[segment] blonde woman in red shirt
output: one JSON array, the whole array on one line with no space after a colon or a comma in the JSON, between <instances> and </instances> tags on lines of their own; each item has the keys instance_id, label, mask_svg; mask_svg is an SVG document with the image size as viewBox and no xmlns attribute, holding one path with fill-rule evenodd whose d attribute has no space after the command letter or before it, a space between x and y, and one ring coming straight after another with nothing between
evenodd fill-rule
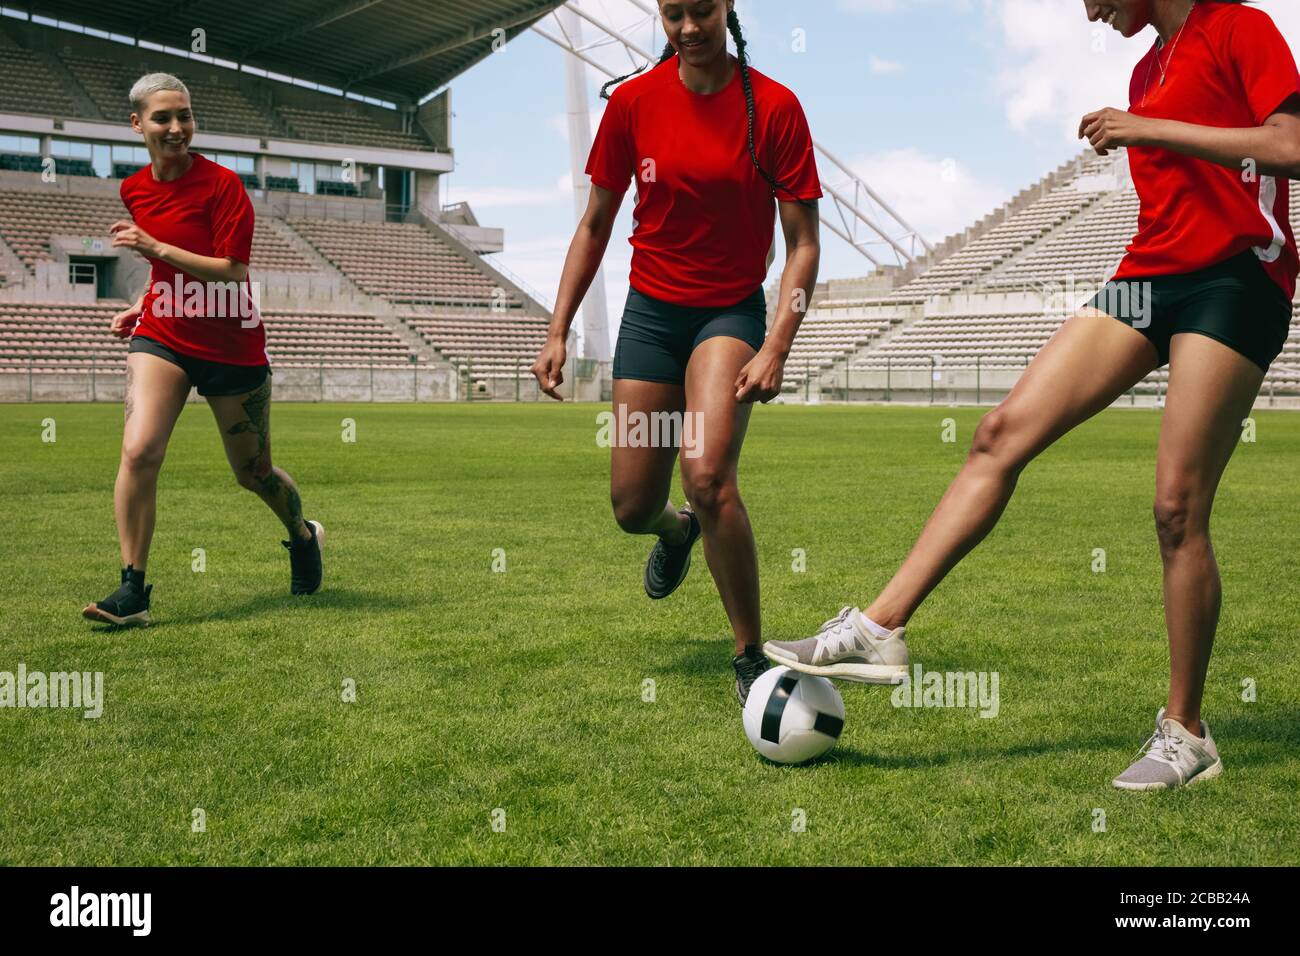
<instances>
[{"instance_id":1,"label":"blonde woman in red shirt","mask_svg":"<svg viewBox=\"0 0 1300 956\"><path fill-rule=\"evenodd\" d=\"M206 398L220 428L226 456L239 484L258 495L281 521L290 535L291 593L312 594L321 586L321 523L304 520L299 492L291 476L272 464L270 440L271 375L263 327L247 274L255 217L243 183L235 173L189 150L196 124L188 90L175 76L157 73L140 77L130 92L132 126L142 137L151 162L122 183L120 195L131 217L112 224L113 246L139 253L152 264L148 289L132 306L114 316L110 331L129 342L121 461L115 487L115 510L123 564L119 589L82 610L85 618L119 626L148 625L151 587L144 579L155 522L157 481L170 435L192 388Z\"/></svg>"},{"instance_id":2,"label":"blonde woman in red shirt","mask_svg":"<svg viewBox=\"0 0 1300 956\"><path fill-rule=\"evenodd\" d=\"M637 192L630 292L620 326L613 367L615 420L633 423L630 440L612 442L611 495L615 519L624 532L657 536L644 572L644 589L653 600L669 596L687 575L693 545L699 536L735 636L735 693L741 704L768 663L761 653L757 550L738 487L737 468L753 401L768 401L780 393L784 363L815 283L820 254L817 201L822 194L807 123L795 94L748 65L745 40L731 0L660 0L658 7L668 44L656 68L618 87L610 99L590 156L591 198L568 253L548 339L533 368L541 389L557 400L569 326L599 266L627 186L635 179ZM678 415L681 476L687 503L680 511L668 500L679 449L636 437L635 421L654 415ZM763 283L778 213L788 252L774 322L768 331ZM737 56L728 55L728 33L735 40Z\"/></svg>"},{"instance_id":3,"label":"blonde woman in red shirt","mask_svg":"<svg viewBox=\"0 0 1300 956\"><path fill-rule=\"evenodd\" d=\"M1208 532L1214 495L1266 373L1287 339L1300 259L1288 219L1288 179L1300 177L1300 80L1288 45L1266 13L1238 3L1184 0L1083 0L1087 16L1131 38L1151 25L1159 37L1131 75L1129 110L1105 109L1083 117L1078 133L1101 155L1125 147L1141 207L1138 230L1115 276L1094 299L1055 333L1001 404L982 418L966 460L895 577L862 609L846 607L810 639L766 644L770 659L809 673L873 683L897 682L909 669L904 627L923 600L994 527L1029 462L1067 432L1107 407L1155 369L1169 365L1169 380L1157 454L1154 516L1164 572L1163 591L1172 672L1167 701L1138 760L1112 781L1121 790L1169 789L1219 775L1223 764L1201 714L1201 701L1221 604L1220 579Z\"/></svg>"}]
</instances>

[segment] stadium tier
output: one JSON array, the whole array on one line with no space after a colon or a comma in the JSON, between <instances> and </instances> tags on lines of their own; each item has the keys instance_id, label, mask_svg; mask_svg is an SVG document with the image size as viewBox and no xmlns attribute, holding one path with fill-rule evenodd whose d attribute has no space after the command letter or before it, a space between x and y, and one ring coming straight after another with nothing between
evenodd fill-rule
<instances>
[{"instance_id":1,"label":"stadium tier","mask_svg":"<svg viewBox=\"0 0 1300 956\"><path fill-rule=\"evenodd\" d=\"M90 369L92 365L102 372L122 372L127 344L109 333L110 318L126 304L112 301L88 305L77 303L0 303L0 372L48 373ZM269 354L277 367L316 367L320 365L347 367L409 368L416 354L380 320L372 315L269 310L264 313Z\"/></svg>"},{"instance_id":2,"label":"stadium tier","mask_svg":"<svg viewBox=\"0 0 1300 956\"><path fill-rule=\"evenodd\" d=\"M440 355L454 365L467 368L476 381L495 379L514 379L529 368L545 342L548 320L544 317L479 312L454 315L437 315L414 313L399 314L400 318Z\"/></svg>"},{"instance_id":3,"label":"stadium tier","mask_svg":"<svg viewBox=\"0 0 1300 956\"><path fill-rule=\"evenodd\" d=\"M458 254L420 223L377 223L300 219L291 219L288 224L333 265L365 292L397 302L419 302L503 307L522 305L520 297L505 292L498 283Z\"/></svg>"},{"instance_id":4,"label":"stadium tier","mask_svg":"<svg viewBox=\"0 0 1300 956\"><path fill-rule=\"evenodd\" d=\"M110 196L78 195L52 191L28 190L0 190L0 236L30 271L38 261L52 260L51 241L54 236L102 240L106 245L112 240L107 229L114 222L127 216L120 200ZM317 267L308 261L268 222L260 219L255 228L252 257L262 271L314 272Z\"/></svg>"},{"instance_id":5,"label":"stadium tier","mask_svg":"<svg viewBox=\"0 0 1300 956\"><path fill-rule=\"evenodd\" d=\"M127 93L135 80L146 72L169 72L181 78L191 91L199 131L203 131L401 150L433 151L434 146L417 124L405 131L396 112L269 80L144 48L122 49L121 45L87 36L75 37L75 46L63 45L56 49L27 49L23 44L25 34L6 35L0 24L0 71L6 79L0 87L0 112L55 116L125 124L131 111Z\"/></svg>"},{"instance_id":6,"label":"stadium tier","mask_svg":"<svg viewBox=\"0 0 1300 956\"><path fill-rule=\"evenodd\" d=\"M76 107L68 94L64 83L43 56L12 46L0 46L0 73L5 77L0 87L0 111L5 112L66 116L76 115Z\"/></svg>"},{"instance_id":7,"label":"stadium tier","mask_svg":"<svg viewBox=\"0 0 1300 956\"><path fill-rule=\"evenodd\" d=\"M417 134L397 131L385 127L369 116L349 110L341 112L337 106L332 110L315 110L280 106L276 110L289 129L299 138L322 142L334 142L372 147L426 150L432 148L427 140Z\"/></svg>"},{"instance_id":8,"label":"stadium tier","mask_svg":"<svg viewBox=\"0 0 1300 956\"><path fill-rule=\"evenodd\" d=\"M819 294L803 323L787 367L785 391L796 396L819 380L834 393L838 382L851 389L850 373L882 376L888 370L956 370L1019 374L1066 317L1112 274L1137 228L1138 200L1127 175L1123 152L1112 158L1082 155L1065 174L1056 173L1028 191L1028 201L1007 210L1002 218L974 234L955 251L894 290L872 297L847 297ZM1264 394L1300 395L1300 320L1293 314L1290 338L1266 379ZM1159 394L1168 378L1167 369L1155 372L1135 390L1140 394ZM1292 201L1292 228L1300 230L1300 204Z\"/></svg>"},{"instance_id":9,"label":"stadium tier","mask_svg":"<svg viewBox=\"0 0 1300 956\"><path fill-rule=\"evenodd\" d=\"M271 122L240 90L229 83L221 84L215 74L204 79L194 74L195 64L181 62L168 65L191 90L195 101L199 128L203 130L281 137L285 133ZM105 119L114 120L128 115L131 108L126 94L146 63L135 67L117 60L63 53L61 60L88 95Z\"/></svg>"}]
</instances>

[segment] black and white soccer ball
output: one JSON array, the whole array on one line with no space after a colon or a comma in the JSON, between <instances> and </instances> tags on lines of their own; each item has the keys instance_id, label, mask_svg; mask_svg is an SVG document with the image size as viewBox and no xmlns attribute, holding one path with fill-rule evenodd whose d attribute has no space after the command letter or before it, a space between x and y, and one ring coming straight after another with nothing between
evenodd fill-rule
<instances>
[{"instance_id":1,"label":"black and white soccer ball","mask_svg":"<svg viewBox=\"0 0 1300 956\"><path fill-rule=\"evenodd\" d=\"M777 763L796 764L821 756L834 746L842 731L845 714L843 699L828 679L795 671L785 666L776 666L761 674L753 683L743 713L744 728L749 741L762 756Z\"/></svg>"}]
</instances>

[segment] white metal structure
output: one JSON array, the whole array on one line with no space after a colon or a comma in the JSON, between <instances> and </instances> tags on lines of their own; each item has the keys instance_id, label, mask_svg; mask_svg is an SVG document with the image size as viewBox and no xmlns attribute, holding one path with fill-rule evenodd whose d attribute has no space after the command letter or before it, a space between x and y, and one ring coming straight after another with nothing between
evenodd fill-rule
<instances>
[{"instance_id":1,"label":"white metal structure","mask_svg":"<svg viewBox=\"0 0 1300 956\"><path fill-rule=\"evenodd\" d=\"M581 60L571 56L565 58L567 113L575 217L580 220L587 207L591 190L590 182L585 173L585 165L592 146L592 137L585 66ZM607 362L611 357L608 315L604 274L602 266L597 272L582 305L582 325L581 356ZM569 8L561 7L555 11L555 17L565 35L577 46L582 45L582 22Z\"/></svg>"}]
</instances>

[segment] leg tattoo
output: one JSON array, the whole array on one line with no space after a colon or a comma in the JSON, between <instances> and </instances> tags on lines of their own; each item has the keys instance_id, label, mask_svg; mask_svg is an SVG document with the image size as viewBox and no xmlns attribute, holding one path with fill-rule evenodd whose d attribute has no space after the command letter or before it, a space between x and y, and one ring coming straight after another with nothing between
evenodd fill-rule
<instances>
[{"instance_id":1,"label":"leg tattoo","mask_svg":"<svg viewBox=\"0 0 1300 956\"><path fill-rule=\"evenodd\" d=\"M230 427L226 433L233 435L254 433L258 441L256 452L244 461L240 469L252 478L261 497L274 508L282 504L286 513L279 515L291 534L297 534L304 525L300 495L292 481L282 470L272 466L270 454L270 428L269 424L272 388L270 377L241 403L248 418Z\"/></svg>"}]
</instances>

